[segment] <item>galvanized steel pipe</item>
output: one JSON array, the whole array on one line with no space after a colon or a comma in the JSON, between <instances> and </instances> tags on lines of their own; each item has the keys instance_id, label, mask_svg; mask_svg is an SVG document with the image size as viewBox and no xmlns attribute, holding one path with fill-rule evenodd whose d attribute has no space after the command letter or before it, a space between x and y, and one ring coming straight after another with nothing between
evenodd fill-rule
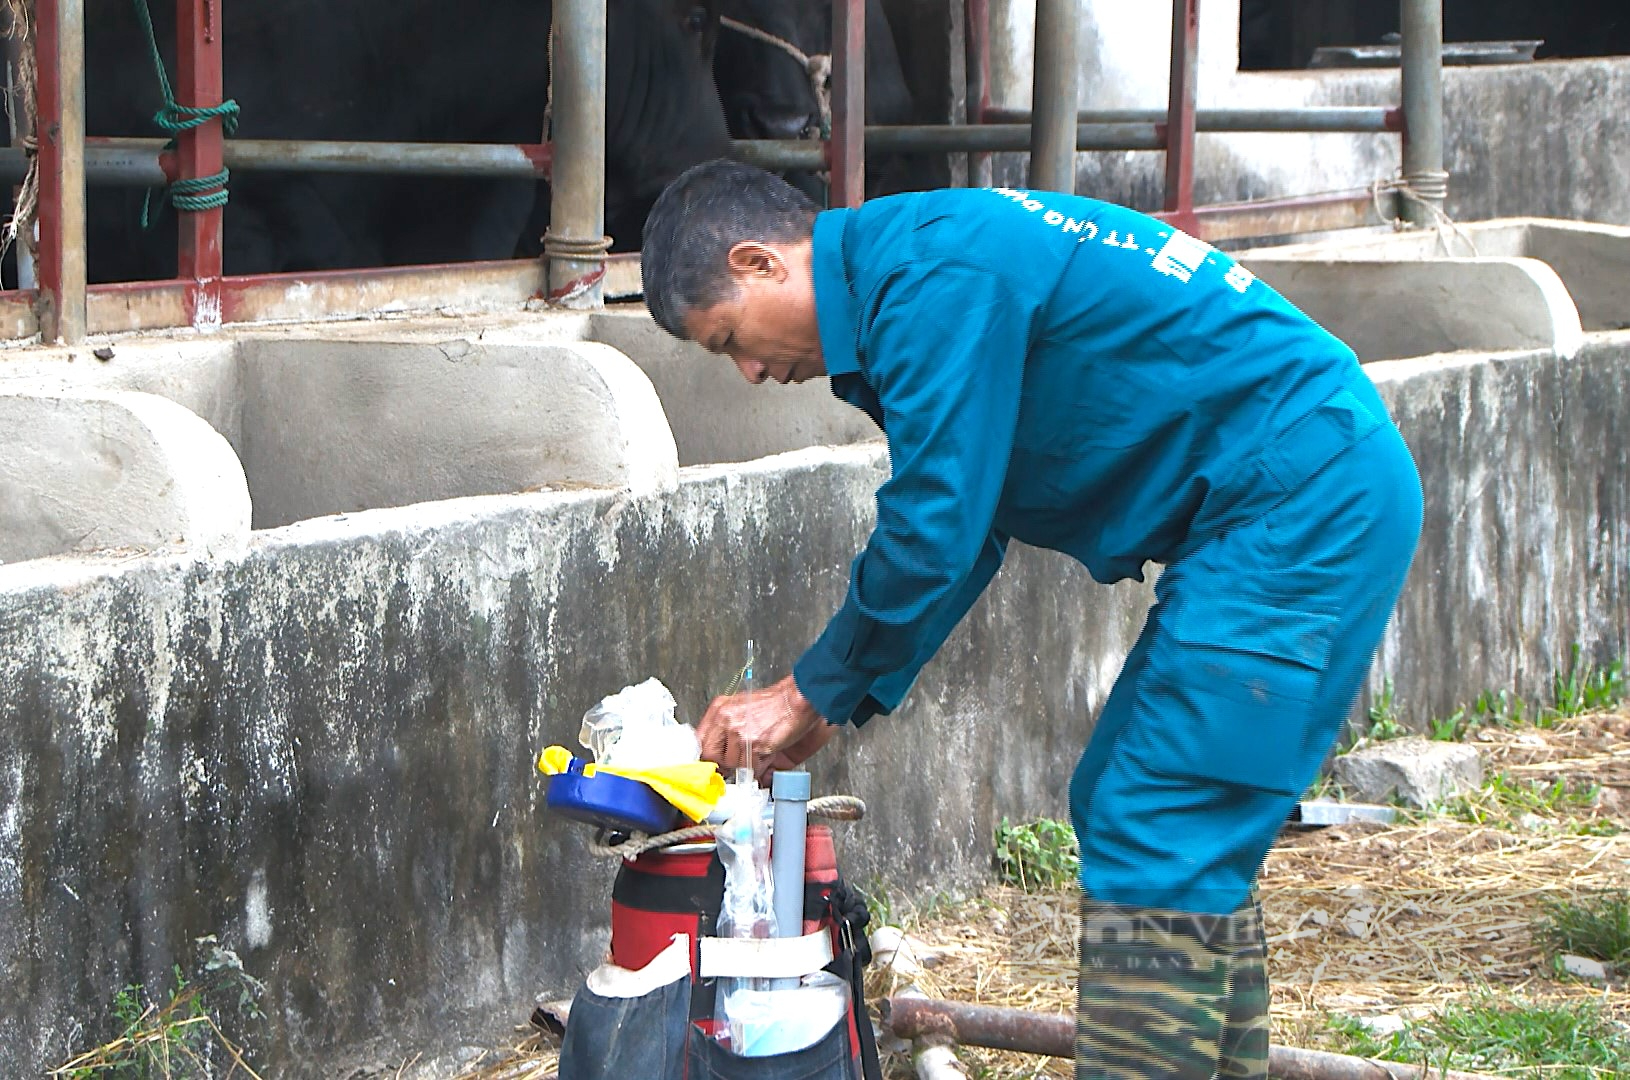
<instances>
[{"instance_id":1,"label":"galvanized steel pipe","mask_svg":"<svg viewBox=\"0 0 1630 1080\"><path fill-rule=\"evenodd\" d=\"M1402 206L1405 218L1415 225L1433 224L1446 199L1448 175L1444 168L1442 41L1443 37L1442 0L1400 0L1402 100L1405 126L1402 157L1402 177L1407 187Z\"/></svg>"},{"instance_id":2,"label":"galvanized steel pipe","mask_svg":"<svg viewBox=\"0 0 1630 1080\"><path fill-rule=\"evenodd\" d=\"M1382 106L1331 106L1323 107L1243 109L1205 109L1196 111L1196 126L1198 131L1243 133L1262 132L1312 132L1381 133L1402 131L1401 110ZM1164 123L1169 115L1165 109L1086 110L1077 111L1077 125ZM1032 114L1026 109L992 107L987 113L988 122L1002 124L1029 124Z\"/></svg>"},{"instance_id":3,"label":"galvanized steel pipe","mask_svg":"<svg viewBox=\"0 0 1630 1080\"><path fill-rule=\"evenodd\" d=\"M1031 189L1075 192L1075 152L1079 141L1073 131L1078 103L1078 55L1079 25L1078 6L1075 0L1036 0L1032 105L1034 116L1030 131L1030 169L1028 182Z\"/></svg>"},{"instance_id":4,"label":"galvanized steel pipe","mask_svg":"<svg viewBox=\"0 0 1630 1080\"><path fill-rule=\"evenodd\" d=\"M603 307L603 287L609 238L604 235L605 113L606 0L555 0L553 6L552 71L554 168L551 189L550 225L543 239L549 302L569 308Z\"/></svg>"}]
</instances>

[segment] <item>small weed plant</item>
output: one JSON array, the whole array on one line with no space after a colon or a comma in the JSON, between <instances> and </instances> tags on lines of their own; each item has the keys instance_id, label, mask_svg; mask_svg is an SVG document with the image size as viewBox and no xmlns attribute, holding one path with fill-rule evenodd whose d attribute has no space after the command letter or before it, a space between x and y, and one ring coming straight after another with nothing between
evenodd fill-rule
<instances>
[{"instance_id":1,"label":"small weed plant","mask_svg":"<svg viewBox=\"0 0 1630 1080\"><path fill-rule=\"evenodd\" d=\"M257 1020L263 1017L257 1002L265 987L245 971L234 951L221 948L212 934L195 942L208 954L196 979L188 981L179 965L172 966L173 989L161 1005L140 982L128 985L115 994L112 1010L121 1035L97 1048L77 1055L47 1074L58 1080L229 1080L233 1077L261 1080L244 1059L243 1050L228 1038L217 1023L217 1016L230 1015L237 1020Z\"/></svg>"},{"instance_id":2,"label":"small weed plant","mask_svg":"<svg viewBox=\"0 0 1630 1080\"><path fill-rule=\"evenodd\" d=\"M1566 822L1573 831L1593 835L1611 834L1618 831L1609 820L1591 817L1601 791L1597 785L1570 784L1562 779L1551 782L1515 779L1503 771L1489 778L1479 789L1444 801L1433 812L1473 824L1510 829L1521 827L1524 816Z\"/></svg>"},{"instance_id":3,"label":"small weed plant","mask_svg":"<svg viewBox=\"0 0 1630 1080\"><path fill-rule=\"evenodd\" d=\"M1614 890L1577 898L1547 900L1544 906L1544 913L1535 930L1535 935L1554 955L1571 954L1590 958L1619 966L1630 964L1630 890Z\"/></svg>"},{"instance_id":4,"label":"small weed plant","mask_svg":"<svg viewBox=\"0 0 1630 1080\"><path fill-rule=\"evenodd\" d=\"M1371 742L1385 741L1402 737L1408 734L1398 712L1393 680L1386 676L1381 690L1373 700L1368 711L1369 725L1366 737Z\"/></svg>"},{"instance_id":5,"label":"small weed plant","mask_svg":"<svg viewBox=\"0 0 1630 1080\"><path fill-rule=\"evenodd\" d=\"M1630 1034L1604 1014L1599 1003L1591 1000L1559 1004L1512 1003L1489 992L1466 1003L1446 1005L1429 1017L1407 1024L1403 1031L1380 1037L1349 1016L1331 1020L1331 1029L1342 1052L1363 1057L1430 1065L1434 1071L1441 1068L1515 1075L1537 1075L1552 1080L1588 1080L1625 1076L1630 1068Z\"/></svg>"},{"instance_id":6,"label":"small weed plant","mask_svg":"<svg viewBox=\"0 0 1630 1080\"><path fill-rule=\"evenodd\" d=\"M1616 707L1625 697L1624 662L1616 660L1601 668L1582 658L1580 647L1576 643L1571 650L1569 667L1567 673L1559 673L1553 677L1553 711L1558 717L1567 718Z\"/></svg>"},{"instance_id":7,"label":"small weed plant","mask_svg":"<svg viewBox=\"0 0 1630 1080\"><path fill-rule=\"evenodd\" d=\"M1003 883L1017 886L1027 892L1062 888L1077 881L1080 869L1079 851L1073 828L1069 823L1051 819L1044 819L1013 826L1004 818L996 833L996 859L999 878Z\"/></svg>"}]
</instances>

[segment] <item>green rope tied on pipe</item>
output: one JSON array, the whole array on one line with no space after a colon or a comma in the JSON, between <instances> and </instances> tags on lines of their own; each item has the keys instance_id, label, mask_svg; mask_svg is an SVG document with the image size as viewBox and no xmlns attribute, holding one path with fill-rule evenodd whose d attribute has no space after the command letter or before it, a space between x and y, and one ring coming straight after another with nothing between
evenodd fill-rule
<instances>
[{"instance_id":1,"label":"green rope tied on pipe","mask_svg":"<svg viewBox=\"0 0 1630 1080\"><path fill-rule=\"evenodd\" d=\"M235 100L228 99L215 106L183 106L176 101L157 42L147 0L133 0L137 15L144 29L164 102L163 106L154 114L153 123L173 136L163 148L172 151L177 145L176 135L218 118L222 123L224 133L229 136L236 131L240 109ZM224 207L228 201L229 169L223 168L217 173L206 177L184 178L171 182L161 193L159 203L160 211L166 198L178 212L198 212ZM155 216L152 211L152 190L144 199L141 220L143 229L151 229Z\"/></svg>"}]
</instances>

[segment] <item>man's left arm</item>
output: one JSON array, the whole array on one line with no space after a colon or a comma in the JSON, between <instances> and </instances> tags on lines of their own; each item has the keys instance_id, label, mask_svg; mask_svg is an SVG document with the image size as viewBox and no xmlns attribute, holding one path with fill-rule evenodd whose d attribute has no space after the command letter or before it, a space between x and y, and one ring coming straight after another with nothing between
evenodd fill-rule
<instances>
[{"instance_id":1,"label":"man's left arm","mask_svg":"<svg viewBox=\"0 0 1630 1080\"><path fill-rule=\"evenodd\" d=\"M1003 544L992 528L1011 453L1031 332L1039 303L984 267L942 264L909 266L884 285L866 343L868 380L876 387L886 419L892 469L890 479L879 489L877 526L853 566L847 597L818 640L795 665L794 676L800 694L831 723L858 722L897 703L916 674L973 603L1000 564Z\"/></svg>"}]
</instances>

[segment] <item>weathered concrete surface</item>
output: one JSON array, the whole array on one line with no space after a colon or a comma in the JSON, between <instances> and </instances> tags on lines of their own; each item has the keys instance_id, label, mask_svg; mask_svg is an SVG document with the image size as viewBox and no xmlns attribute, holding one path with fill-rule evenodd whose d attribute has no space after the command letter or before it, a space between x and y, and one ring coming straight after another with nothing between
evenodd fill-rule
<instances>
[{"instance_id":1,"label":"weathered concrete surface","mask_svg":"<svg viewBox=\"0 0 1630 1080\"><path fill-rule=\"evenodd\" d=\"M0 993L22 1005L0 1016L0 1073L47 1064L102 1032L112 991L129 979L159 980L199 933L218 932L273 989L269 1032L255 1043L276 1076L327 1076L338 1057L379 1055L514 1024L538 989L570 985L604 949L609 867L584 855L585 831L544 817L530 759L546 742L571 742L584 709L627 682L655 674L676 690L689 720L723 684L746 636L761 643L765 671L783 671L838 601L885 468L882 447L868 446L698 472L664 497L588 492L472 499L310 521L258 536L246 556L212 562L160 557L110 565L38 562L0 568L0 908L21 913L0 923ZM847 867L860 879L879 871L942 887L971 881L985 870L997 815L1055 812L1072 760L1140 621L1141 589L1090 590L1083 572L1060 559L1023 552L955 639L903 719L873 724L816 771L820 790L857 790L873 804L867 823L843 828ZM1026 737L992 741L988 724L995 712Z\"/></svg>"},{"instance_id":2,"label":"weathered concrete surface","mask_svg":"<svg viewBox=\"0 0 1630 1080\"><path fill-rule=\"evenodd\" d=\"M1384 803L1395 797L1411 807L1426 808L1460 794L1476 790L1483 782L1483 767L1479 750L1471 744L1414 738L1404 738L1367 746L1337 757L1333 768L1334 776L1350 796L1363 802Z\"/></svg>"},{"instance_id":3,"label":"weathered concrete surface","mask_svg":"<svg viewBox=\"0 0 1630 1080\"><path fill-rule=\"evenodd\" d=\"M587 336L614 346L633 358L655 387L672 427L681 465L744 461L771 454L818 445L842 445L881 437L868 417L832 396L826 378L791 386L768 384L756 387L746 382L727 358L713 355L693 344L677 341L656 326L642 304L610 309L595 316Z\"/></svg>"},{"instance_id":4,"label":"weathered concrete surface","mask_svg":"<svg viewBox=\"0 0 1630 1080\"><path fill-rule=\"evenodd\" d=\"M34 393L0 389L0 562L119 547L157 548L180 544L210 555L242 551L249 533L250 503L243 470L227 441L196 415L162 397L127 391Z\"/></svg>"},{"instance_id":5,"label":"weathered concrete surface","mask_svg":"<svg viewBox=\"0 0 1630 1080\"><path fill-rule=\"evenodd\" d=\"M242 343L245 387L244 458L259 529L314 516L463 496L513 492L564 478L580 483L645 491L673 486L679 464L660 404L648 382L626 357L603 345L586 342L535 343L495 334L476 337L450 333L434 342L247 339Z\"/></svg>"},{"instance_id":6,"label":"weathered concrete surface","mask_svg":"<svg viewBox=\"0 0 1630 1080\"><path fill-rule=\"evenodd\" d=\"M1448 212L1458 220L1530 215L1630 224L1630 180L1623 149L1630 141L1630 59L1618 58L1445 68L1446 167L1451 173ZM1196 199L1210 203L1361 188L1396 175L1401 159L1396 135L1201 134L1196 145ZM1397 70L1238 72L1239 10L1238 2L1208 2L1201 13L1199 106L1237 108L1325 105L1395 105L1400 101ZM1171 5L1129 4L1119 0L1083 0L1079 82L1082 108L1162 108L1166 107ZM1026 107L1031 89L1035 5L1028 0L992 0L992 101L1001 106ZM1159 208L1164 158L1158 153L1108 152L1079 155L1078 191L1145 209ZM1022 154L996 157L996 182L1022 185L1026 160Z\"/></svg>"},{"instance_id":7,"label":"weathered concrete surface","mask_svg":"<svg viewBox=\"0 0 1630 1080\"><path fill-rule=\"evenodd\" d=\"M161 980L198 934L218 933L271 988L270 1024L253 1042L270 1074L308 1077L499 1032L522 1017L535 992L566 990L604 949L610 867L587 859L584 830L543 816L530 758L546 742L572 742L581 713L602 695L654 674L675 690L687 720L724 684L745 637L758 640L765 676L783 673L838 601L887 463L874 444L687 470L673 493L572 492L477 498L319 519L256 535L245 555L221 559L48 560L0 567L0 911L0 996L18 1005L0 1015L0 1073L29 1071L103 1035L111 993L129 979ZM1426 537L1374 674L1391 676L1408 719L1442 715L1492 685L1540 698L1573 642L1600 660L1630 647L1630 452L1617 435L1630 408L1630 335L1592 336L1571 362L1543 353L1435 358L1371 365L1424 470ZM862 882L877 872L903 888L948 889L988 873L993 828L1002 816L1063 815L1067 777L1149 603L1146 586L1098 589L1067 559L1020 548L899 712L837 740L816 766L816 789L859 793L872 807L866 822L839 828L846 871Z\"/></svg>"},{"instance_id":8,"label":"weathered concrete surface","mask_svg":"<svg viewBox=\"0 0 1630 1080\"><path fill-rule=\"evenodd\" d=\"M1573 643L1599 662L1630 654L1630 445L1622 436L1630 410L1630 333L1591 335L1572 362L1541 353L1488 358L1462 356L1398 361L1368 365L1410 445L1423 476L1426 499L1423 533L1411 577L1380 649L1372 680L1392 676L1405 717L1417 725L1452 712L1485 689L1510 689L1534 701L1549 701L1552 676L1565 665Z\"/></svg>"},{"instance_id":9,"label":"weathered concrete surface","mask_svg":"<svg viewBox=\"0 0 1630 1080\"><path fill-rule=\"evenodd\" d=\"M1423 261L1344 258L1283 257L1266 250L1240 262L1355 350L1362 361L1388 360L1461 350L1484 352L1545 349L1565 358L1575 354L1584 341L1579 314L1557 273L1543 262L1526 258L1440 258Z\"/></svg>"},{"instance_id":10,"label":"weathered concrete surface","mask_svg":"<svg viewBox=\"0 0 1630 1080\"><path fill-rule=\"evenodd\" d=\"M1537 259L1554 269L1575 305L1584 331L1599 332L1630 328L1630 227L1537 218L1513 218L1466 223L1444 231L1351 230L1316 242L1236 252L1236 257L1248 263L1258 258L1321 260L1440 260L1454 255Z\"/></svg>"}]
</instances>

